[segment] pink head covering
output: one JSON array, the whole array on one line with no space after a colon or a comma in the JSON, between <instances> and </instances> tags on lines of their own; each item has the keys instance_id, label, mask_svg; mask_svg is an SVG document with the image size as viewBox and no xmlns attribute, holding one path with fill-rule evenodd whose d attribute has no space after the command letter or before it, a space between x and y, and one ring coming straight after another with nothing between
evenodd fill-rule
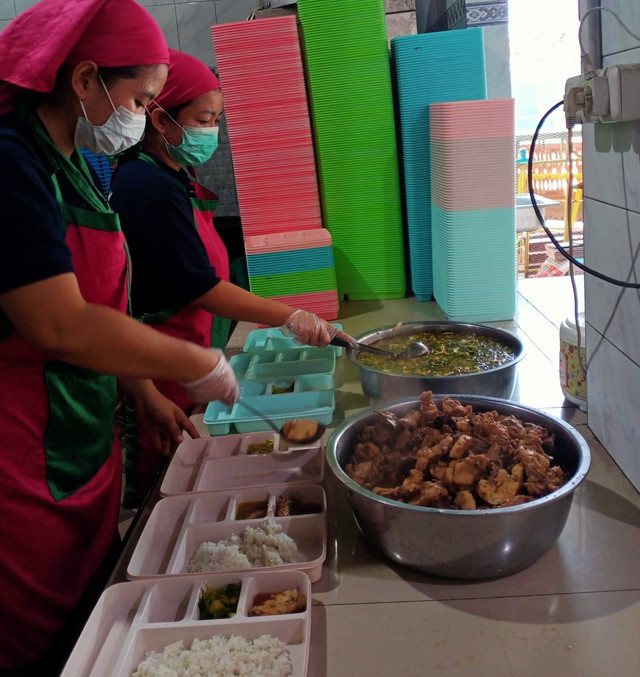
<instances>
[{"instance_id":1,"label":"pink head covering","mask_svg":"<svg viewBox=\"0 0 640 677\"><path fill-rule=\"evenodd\" d=\"M165 109L174 107L193 100L203 94L220 88L220 83L218 79L203 62L192 56L176 50L169 49L170 57L168 78L159 96L156 97L150 108L157 104Z\"/></svg>"},{"instance_id":2,"label":"pink head covering","mask_svg":"<svg viewBox=\"0 0 640 677\"><path fill-rule=\"evenodd\" d=\"M160 28L148 11L133 0L41 0L10 23L0 36L0 113L11 111L17 87L40 92L49 92L53 90L58 69L65 63L78 63L83 60L90 60L103 67L168 64L169 60L167 44Z\"/></svg>"}]
</instances>

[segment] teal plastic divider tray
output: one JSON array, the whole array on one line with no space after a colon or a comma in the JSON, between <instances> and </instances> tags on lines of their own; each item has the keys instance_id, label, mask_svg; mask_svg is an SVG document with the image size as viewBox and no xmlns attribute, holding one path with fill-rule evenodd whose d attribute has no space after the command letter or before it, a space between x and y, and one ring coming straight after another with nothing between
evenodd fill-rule
<instances>
[{"instance_id":1,"label":"teal plastic divider tray","mask_svg":"<svg viewBox=\"0 0 640 677\"><path fill-rule=\"evenodd\" d=\"M307 347L281 351L268 351L253 353L244 353L232 356L230 362L238 380L281 380L289 378L296 378L303 375L320 374L334 375L336 364L336 355L334 351L330 350Z\"/></svg>"},{"instance_id":2,"label":"teal plastic divider tray","mask_svg":"<svg viewBox=\"0 0 640 677\"><path fill-rule=\"evenodd\" d=\"M296 349L309 349L309 347L296 344L293 337L285 337L277 326L273 328L261 329L250 332L244 345L243 352L274 351L282 351ZM333 351L337 358L341 356L343 349L337 346L329 346L325 349L319 349L320 351L327 350ZM339 330L344 329L340 323L333 323L331 324Z\"/></svg>"},{"instance_id":3,"label":"teal plastic divider tray","mask_svg":"<svg viewBox=\"0 0 640 677\"><path fill-rule=\"evenodd\" d=\"M335 395L332 389L322 390L296 390L294 385L294 392L278 394L272 394L273 384L269 382L263 395L246 396L230 407L219 401L209 403L203 419L211 435L223 435L235 431L239 433L258 432L272 429L268 423L243 406L244 400L253 408L267 416L279 427L287 421L304 415L304 418L315 420L325 425L331 424L335 408Z\"/></svg>"}]
</instances>

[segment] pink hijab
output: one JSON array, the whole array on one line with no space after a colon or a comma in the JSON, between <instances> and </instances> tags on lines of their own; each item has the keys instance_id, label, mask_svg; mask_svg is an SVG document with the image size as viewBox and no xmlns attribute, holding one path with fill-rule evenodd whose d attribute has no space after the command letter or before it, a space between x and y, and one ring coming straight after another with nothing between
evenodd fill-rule
<instances>
[{"instance_id":1,"label":"pink hijab","mask_svg":"<svg viewBox=\"0 0 640 677\"><path fill-rule=\"evenodd\" d=\"M133 0L42 0L17 17L0 35L0 113L5 113L13 109L13 101L18 88L48 93L53 90L58 69L64 64L90 60L103 67L169 64L168 47L160 28L148 11Z\"/></svg>"},{"instance_id":2,"label":"pink hijab","mask_svg":"<svg viewBox=\"0 0 640 677\"><path fill-rule=\"evenodd\" d=\"M203 62L194 57L180 51L169 49L170 58L168 78L160 94L152 103L150 109L156 104L165 109L174 107L190 101L207 92L220 89L220 83L218 79Z\"/></svg>"}]
</instances>

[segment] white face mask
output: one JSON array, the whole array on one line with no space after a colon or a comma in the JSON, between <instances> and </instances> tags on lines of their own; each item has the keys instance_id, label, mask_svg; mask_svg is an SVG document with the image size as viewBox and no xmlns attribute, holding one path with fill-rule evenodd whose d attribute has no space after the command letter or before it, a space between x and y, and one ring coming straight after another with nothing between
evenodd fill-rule
<instances>
[{"instance_id":1,"label":"white face mask","mask_svg":"<svg viewBox=\"0 0 640 677\"><path fill-rule=\"evenodd\" d=\"M84 116L78 118L74 138L75 145L87 149L92 152L109 155L115 155L137 144L143 137L146 121L145 114L136 114L121 105L116 109L102 78L98 76L114 111L103 125L97 126L89 121L81 100L80 103Z\"/></svg>"}]
</instances>

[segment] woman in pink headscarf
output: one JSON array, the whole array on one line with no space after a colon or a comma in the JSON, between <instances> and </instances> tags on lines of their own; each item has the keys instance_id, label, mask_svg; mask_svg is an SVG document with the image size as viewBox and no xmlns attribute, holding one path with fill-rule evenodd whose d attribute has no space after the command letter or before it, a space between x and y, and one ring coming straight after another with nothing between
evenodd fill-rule
<instances>
[{"instance_id":1,"label":"woman in pink headscarf","mask_svg":"<svg viewBox=\"0 0 640 677\"><path fill-rule=\"evenodd\" d=\"M119 216L130 247L133 264L132 299L134 316L165 334L189 340L206 347L226 344L230 320L242 320L283 327L301 343L326 346L336 332L333 326L313 314L253 294L229 282L229 264L226 250L212 223L217 197L193 180L187 171L209 160L216 150L218 139L218 124L223 108L223 98L218 79L200 60L178 51L170 50L169 74L163 90L151 105L145 136L138 151L124 154L112 180L110 203ZM150 447L147 426L141 424L136 433L127 435L127 490L125 499L132 508L145 496L164 461ZM184 388L173 380L155 381L157 388L187 413L195 404Z\"/></svg>"},{"instance_id":2,"label":"woman in pink headscarf","mask_svg":"<svg viewBox=\"0 0 640 677\"><path fill-rule=\"evenodd\" d=\"M184 414L159 394L147 378L170 378L183 382L194 401L221 399L231 403L237 396L237 384L229 365L219 353L155 332L127 316L128 255L118 220L95 186L77 146L104 153L118 153L140 141L145 125L145 109L165 83L169 54L162 32L145 9L132 0L43 0L12 22L0 36L0 328L0 669L3 674L55 675L86 604L94 599L117 534L121 484L121 456L113 432L117 377L152 418L173 418L174 430L186 424Z\"/></svg>"}]
</instances>

